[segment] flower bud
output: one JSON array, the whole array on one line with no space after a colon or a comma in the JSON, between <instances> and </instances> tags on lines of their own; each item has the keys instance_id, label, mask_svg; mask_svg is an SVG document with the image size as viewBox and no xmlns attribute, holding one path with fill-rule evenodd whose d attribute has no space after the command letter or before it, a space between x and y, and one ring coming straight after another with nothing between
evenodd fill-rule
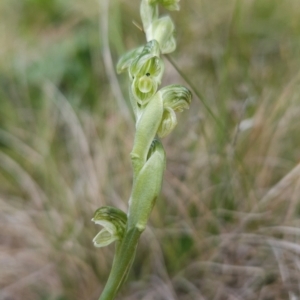
<instances>
[{"instance_id":1,"label":"flower bud","mask_svg":"<svg viewBox=\"0 0 300 300\"><path fill-rule=\"evenodd\" d=\"M174 37L174 33L175 27L173 22L169 16L164 16L152 22L151 26L150 27L148 32L147 30L147 38L148 40L152 39L156 40L159 44L161 52L164 54L173 52L176 48L176 41Z\"/></svg>"},{"instance_id":2,"label":"flower bud","mask_svg":"<svg viewBox=\"0 0 300 300\"><path fill-rule=\"evenodd\" d=\"M121 240L123 237L127 221L127 217L125 213L119 209L112 207L108 206L104 206L96 210L92 219L92 221L104 227L95 237L93 241L95 247L103 247L108 245L117 240Z\"/></svg>"}]
</instances>

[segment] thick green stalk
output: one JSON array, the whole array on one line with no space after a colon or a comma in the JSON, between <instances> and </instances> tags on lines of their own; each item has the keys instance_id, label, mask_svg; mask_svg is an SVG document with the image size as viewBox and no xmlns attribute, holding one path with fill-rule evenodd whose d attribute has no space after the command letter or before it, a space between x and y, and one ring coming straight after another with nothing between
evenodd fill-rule
<instances>
[{"instance_id":1,"label":"thick green stalk","mask_svg":"<svg viewBox=\"0 0 300 300\"><path fill-rule=\"evenodd\" d=\"M135 255L135 251L142 231L135 227L127 230L123 239L116 254L110 274L110 275L103 291L99 299L100 300L113 300L115 297L125 279L128 272L133 261Z\"/></svg>"}]
</instances>

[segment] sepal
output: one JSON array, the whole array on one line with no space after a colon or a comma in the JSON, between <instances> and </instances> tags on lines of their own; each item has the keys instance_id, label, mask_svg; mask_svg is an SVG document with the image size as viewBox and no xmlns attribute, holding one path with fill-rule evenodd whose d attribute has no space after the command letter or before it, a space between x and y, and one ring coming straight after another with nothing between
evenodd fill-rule
<instances>
[{"instance_id":1,"label":"sepal","mask_svg":"<svg viewBox=\"0 0 300 300\"><path fill-rule=\"evenodd\" d=\"M173 109L169 108L165 108L163 113L162 120L158 129L157 133L160 138L162 138L166 136L174 129L177 124L177 120L176 115Z\"/></svg>"},{"instance_id":2,"label":"sepal","mask_svg":"<svg viewBox=\"0 0 300 300\"><path fill-rule=\"evenodd\" d=\"M147 72L155 73L157 75L163 72L165 70L161 69L162 67L160 63L159 64L160 48L158 43L156 40L152 40L148 42L147 42L140 54L135 57L136 58L132 60L132 63L129 70L131 76L133 77L138 75L143 76L141 75L146 75Z\"/></svg>"},{"instance_id":3,"label":"sepal","mask_svg":"<svg viewBox=\"0 0 300 300\"><path fill-rule=\"evenodd\" d=\"M103 247L108 245L117 240L121 240L124 234L127 221L127 217L125 213L119 209L112 207L108 206L104 206L96 210L92 219L93 222L104 227L95 237L93 241L95 247Z\"/></svg>"},{"instance_id":4,"label":"sepal","mask_svg":"<svg viewBox=\"0 0 300 300\"><path fill-rule=\"evenodd\" d=\"M136 57L140 55L144 48L144 46L142 46L129 51L121 56L117 64L116 69L118 74L119 74L127 70L130 66L132 62Z\"/></svg>"}]
</instances>

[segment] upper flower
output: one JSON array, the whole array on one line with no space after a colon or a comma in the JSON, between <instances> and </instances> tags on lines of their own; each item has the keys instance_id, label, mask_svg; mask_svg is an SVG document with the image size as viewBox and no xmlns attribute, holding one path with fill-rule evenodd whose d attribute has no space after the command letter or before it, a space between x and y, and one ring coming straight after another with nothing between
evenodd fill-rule
<instances>
[{"instance_id":1,"label":"upper flower","mask_svg":"<svg viewBox=\"0 0 300 300\"><path fill-rule=\"evenodd\" d=\"M160 54L159 45L156 40L152 40L146 44L144 48L140 54L132 62L129 68L129 75L132 81L132 92L137 102L141 105L145 105L151 98L156 92L161 81L164 69L164 65L162 60L159 56Z\"/></svg>"},{"instance_id":2,"label":"upper flower","mask_svg":"<svg viewBox=\"0 0 300 300\"><path fill-rule=\"evenodd\" d=\"M158 18L158 4L163 5L166 9L173 10L179 10L179 0L142 0L140 10L143 27L146 35L147 41L156 40L158 41L160 49L162 54L173 52L176 47L176 42L174 36L174 25L170 17L166 16Z\"/></svg>"},{"instance_id":3,"label":"upper flower","mask_svg":"<svg viewBox=\"0 0 300 300\"><path fill-rule=\"evenodd\" d=\"M169 16L165 16L160 18L153 21L148 31L147 32L147 38L150 39L156 39L159 44L161 52L164 54L173 52L176 48L176 41L174 37L175 28L174 24L172 20Z\"/></svg>"}]
</instances>

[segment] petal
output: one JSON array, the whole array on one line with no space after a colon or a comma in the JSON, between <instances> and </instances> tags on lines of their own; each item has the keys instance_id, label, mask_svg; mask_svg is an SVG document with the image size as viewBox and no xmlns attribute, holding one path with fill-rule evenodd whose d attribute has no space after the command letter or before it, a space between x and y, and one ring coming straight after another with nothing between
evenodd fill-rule
<instances>
[{"instance_id":1,"label":"petal","mask_svg":"<svg viewBox=\"0 0 300 300\"><path fill-rule=\"evenodd\" d=\"M157 92L158 86L157 82L151 78L148 78L147 83L147 85L149 89L149 91L147 92L141 88L143 85L143 77L136 77L133 82L131 87L133 95L136 100L140 105L144 105L148 103L150 100L155 94Z\"/></svg>"},{"instance_id":2,"label":"petal","mask_svg":"<svg viewBox=\"0 0 300 300\"><path fill-rule=\"evenodd\" d=\"M137 56L141 54L141 53L144 48L143 46L136 48L122 55L117 64L117 68L116 66L117 72L119 74L123 72L128 68L129 68L132 62Z\"/></svg>"},{"instance_id":3,"label":"petal","mask_svg":"<svg viewBox=\"0 0 300 300\"><path fill-rule=\"evenodd\" d=\"M177 120L176 115L173 109L169 108L165 108L163 114L162 120L158 129L157 133L160 138L162 138L166 136L174 129L177 124Z\"/></svg>"},{"instance_id":4,"label":"petal","mask_svg":"<svg viewBox=\"0 0 300 300\"><path fill-rule=\"evenodd\" d=\"M104 228L94 237L93 242L95 247L104 247L110 244L116 240L117 240L117 236L115 236L108 231Z\"/></svg>"}]
</instances>

